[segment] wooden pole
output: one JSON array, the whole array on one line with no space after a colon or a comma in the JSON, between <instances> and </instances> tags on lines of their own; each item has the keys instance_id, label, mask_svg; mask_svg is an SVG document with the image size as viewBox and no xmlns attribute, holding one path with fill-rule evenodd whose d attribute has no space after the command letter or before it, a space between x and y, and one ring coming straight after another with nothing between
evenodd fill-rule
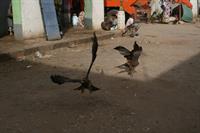
<instances>
[{"instance_id":1,"label":"wooden pole","mask_svg":"<svg viewBox=\"0 0 200 133\"><path fill-rule=\"evenodd\" d=\"M179 0L179 22L181 19L181 0Z\"/></svg>"}]
</instances>

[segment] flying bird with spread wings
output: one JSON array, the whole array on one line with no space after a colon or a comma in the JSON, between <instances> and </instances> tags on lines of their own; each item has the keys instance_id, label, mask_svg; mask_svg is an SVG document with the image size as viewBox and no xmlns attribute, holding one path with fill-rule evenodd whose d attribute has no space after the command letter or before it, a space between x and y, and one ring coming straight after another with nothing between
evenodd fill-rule
<instances>
[{"instance_id":1,"label":"flying bird with spread wings","mask_svg":"<svg viewBox=\"0 0 200 133\"><path fill-rule=\"evenodd\" d=\"M135 42L133 46L133 50L130 51L126 48L122 46L118 46L114 48L114 49L119 51L120 53L121 54L126 58L127 62L119 66L116 66L119 68L124 70L120 72L128 72L128 73L131 77L134 71L135 73L135 67L139 65L139 61L138 60L141 54L142 50L143 50L141 46L138 45L136 41Z\"/></svg>"},{"instance_id":2,"label":"flying bird with spread wings","mask_svg":"<svg viewBox=\"0 0 200 133\"><path fill-rule=\"evenodd\" d=\"M98 45L98 40L96 36L96 34L94 31L93 35L93 39L92 37L93 42L92 49L92 60L90 64L89 68L86 75L83 79L72 79L64 76L58 75L51 75L51 77L50 77L53 82L60 85L65 83L67 82L78 83L82 84L79 87L74 89L75 90L79 90L83 93L85 90L85 89L89 90L90 94L91 93L94 91L96 91L100 89L96 87L95 87L89 79L89 75L92 67L97 55Z\"/></svg>"}]
</instances>

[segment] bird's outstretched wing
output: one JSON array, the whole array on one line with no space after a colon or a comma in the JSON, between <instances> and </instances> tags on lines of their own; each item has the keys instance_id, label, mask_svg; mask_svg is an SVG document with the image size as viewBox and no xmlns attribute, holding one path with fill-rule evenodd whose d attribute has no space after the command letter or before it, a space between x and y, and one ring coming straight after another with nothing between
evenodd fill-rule
<instances>
[{"instance_id":1,"label":"bird's outstretched wing","mask_svg":"<svg viewBox=\"0 0 200 133\"><path fill-rule=\"evenodd\" d=\"M92 52L92 60L90 64L90 66L88 70L85 78L81 79L73 79L59 75L51 75L51 77L50 77L53 82L58 84L61 85L59 84L64 84L66 82L80 83L81 85L77 88L73 89L75 90L79 90L83 93L85 89L88 89L91 94L94 91L100 90L100 89L94 86L89 79L89 74L93 64L96 58L97 54L96 55L98 48L98 42L95 32L92 34L95 36L91 39L93 39Z\"/></svg>"},{"instance_id":2,"label":"bird's outstretched wing","mask_svg":"<svg viewBox=\"0 0 200 133\"><path fill-rule=\"evenodd\" d=\"M125 58L125 56L129 56L130 55L130 51L126 48L122 46L118 46L114 48L114 49L119 51L121 55L122 54Z\"/></svg>"},{"instance_id":3,"label":"bird's outstretched wing","mask_svg":"<svg viewBox=\"0 0 200 133\"><path fill-rule=\"evenodd\" d=\"M97 54L96 55L98 48L98 40L96 36L96 34L94 31L93 35L93 39L92 37L93 42L92 49L92 60L90 64L90 66L87 72L86 79L88 79L89 74L93 64L96 58Z\"/></svg>"},{"instance_id":4,"label":"bird's outstretched wing","mask_svg":"<svg viewBox=\"0 0 200 133\"><path fill-rule=\"evenodd\" d=\"M133 51L142 51L142 47L138 45L136 41L135 40L133 47Z\"/></svg>"},{"instance_id":5,"label":"bird's outstretched wing","mask_svg":"<svg viewBox=\"0 0 200 133\"><path fill-rule=\"evenodd\" d=\"M135 42L133 46L134 49L132 51L132 60L136 60L134 59L138 60L139 56L140 56L142 51L142 47L138 45L136 41Z\"/></svg>"},{"instance_id":6,"label":"bird's outstretched wing","mask_svg":"<svg viewBox=\"0 0 200 133\"><path fill-rule=\"evenodd\" d=\"M59 75L51 75L50 77L53 82L60 85L65 83L66 82L79 83L81 83L81 80L79 79L73 79Z\"/></svg>"}]
</instances>

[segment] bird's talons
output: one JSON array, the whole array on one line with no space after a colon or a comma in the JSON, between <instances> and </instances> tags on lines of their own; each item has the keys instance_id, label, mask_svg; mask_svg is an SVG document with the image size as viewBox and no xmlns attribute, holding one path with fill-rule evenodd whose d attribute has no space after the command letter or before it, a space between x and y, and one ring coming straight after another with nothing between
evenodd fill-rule
<instances>
[{"instance_id":1,"label":"bird's talons","mask_svg":"<svg viewBox=\"0 0 200 133\"><path fill-rule=\"evenodd\" d=\"M78 86L80 87L73 89L76 90L80 90L82 94L83 93L84 93L85 88L86 89L90 92L88 93L91 93L95 91L100 90L100 89L92 85L91 81L89 80L83 79L82 84L81 82L81 86Z\"/></svg>"},{"instance_id":2,"label":"bird's talons","mask_svg":"<svg viewBox=\"0 0 200 133\"><path fill-rule=\"evenodd\" d=\"M130 77L133 77L133 74L136 73L135 69L131 70L129 70L128 75L130 75Z\"/></svg>"},{"instance_id":3,"label":"bird's talons","mask_svg":"<svg viewBox=\"0 0 200 133\"><path fill-rule=\"evenodd\" d=\"M92 93L92 92L100 90L100 89L92 85L88 88L90 93Z\"/></svg>"}]
</instances>

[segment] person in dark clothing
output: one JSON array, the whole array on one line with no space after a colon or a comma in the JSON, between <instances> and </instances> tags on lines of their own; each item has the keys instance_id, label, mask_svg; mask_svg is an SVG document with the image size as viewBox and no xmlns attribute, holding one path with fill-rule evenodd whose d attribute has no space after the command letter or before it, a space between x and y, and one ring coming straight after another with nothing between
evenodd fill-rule
<instances>
[{"instance_id":1,"label":"person in dark clothing","mask_svg":"<svg viewBox=\"0 0 200 133\"><path fill-rule=\"evenodd\" d=\"M75 13L76 13L77 17L81 11L80 4L81 6L80 0L73 0L72 3L72 14Z\"/></svg>"}]
</instances>

